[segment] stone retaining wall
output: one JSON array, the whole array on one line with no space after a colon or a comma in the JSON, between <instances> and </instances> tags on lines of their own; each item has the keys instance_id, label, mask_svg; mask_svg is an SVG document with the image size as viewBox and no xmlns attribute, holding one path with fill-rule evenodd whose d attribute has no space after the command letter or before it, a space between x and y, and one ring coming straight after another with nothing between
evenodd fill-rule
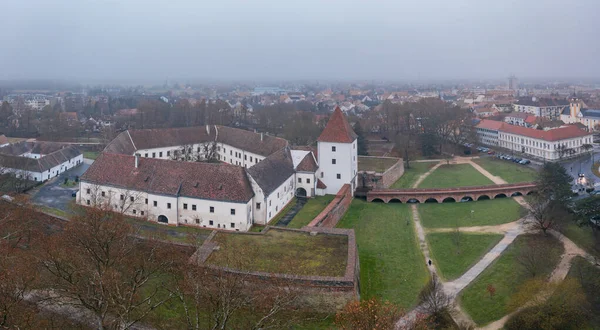
<instances>
[{"instance_id":1,"label":"stone retaining wall","mask_svg":"<svg viewBox=\"0 0 600 330\"><path fill-rule=\"evenodd\" d=\"M374 158L378 158L397 159L398 161L392 166L382 173L374 171L359 171L358 173L359 187L366 187L370 189L384 189L389 187L399 179L403 175L404 171L404 164L402 158L384 157L372 157ZM360 156L365 158L369 156L367 156Z\"/></svg>"},{"instance_id":2,"label":"stone retaining wall","mask_svg":"<svg viewBox=\"0 0 600 330\"><path fill-rule=\"evenodd\" d=\"M344 229L317 227L306 227L299 229L266 226L260 233L244 232L232 232L231 235L263 235L272 228L279 230L302 232L314 235L343 235L348 237L348 254L345 273L342 277L320 276L309 276L289 274L281 274L253 271L246 271L211 265L205 263L217 246L212 240L214 236L215 230L190 259L190 262L202 264L210 271L220 274L238 275L244 277L244 281L258 282L267 285L273 285L284 286L299 293L300 304L324 311L335 312L351 301L359 299L360 295L359 286L359 279L360 269L354 230L350 229Z\"/></svg>"}]
</instances>

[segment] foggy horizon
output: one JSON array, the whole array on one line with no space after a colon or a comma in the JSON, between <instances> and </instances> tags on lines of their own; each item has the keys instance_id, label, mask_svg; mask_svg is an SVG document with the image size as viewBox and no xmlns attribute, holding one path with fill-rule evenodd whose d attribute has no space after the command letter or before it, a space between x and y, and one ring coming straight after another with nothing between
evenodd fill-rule
<instances>
[{"instance_id":1,"label":"foggy horizon","mask_svg":"<svg viewBox=\"0 0 600 330\"><path fill-rule=\"evenodd\" d=\"M600 27L595 17L600 11L600 2L589 0L566 4L555 0L499 2L467 0L447 2L441 1L382 1L378 2L306 1L295 3L272 1L251 2L235 0L201 2L180 0L167 3L148 3L144 1L77 1L59 0L51 3L41 0L22 2L9 0L3 7L4 16L0 23L0 42L4 45L0 57L0 80L63 80L93 82L162 82L166 80L182 83L189 81L279 81L284 80L335 81L427 81L501 79L513 74L521 78L599 78L600 66L595 60L600 53L596 34Z\"/></svg>"}]
</instances>

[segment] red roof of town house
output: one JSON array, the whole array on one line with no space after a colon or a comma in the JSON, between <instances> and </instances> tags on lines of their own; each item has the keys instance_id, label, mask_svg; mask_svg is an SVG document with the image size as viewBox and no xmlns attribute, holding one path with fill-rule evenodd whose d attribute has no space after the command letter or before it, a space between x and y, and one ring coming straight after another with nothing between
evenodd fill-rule
<instances>
[{"instance_id":1,"label":"red roof of town house","mask_svg":"<svg viewBox=\"0 0 600 330\"><path fill-rule=\"evenodd\" d=\"M317 141L322 142L347 143L352 143L357 137L356 133L355 133L344 115L339 107L336 107L327 124L325 128L319 137Z\"/></svg>"},{"instance_id":2,"label":"red roof of town house","mask_svg":"<svg viewBox=\"0 0 600 330\"><path fill-rule=\"evenodd\" d=\"M475 127L480 128L492 130L497 130L501 129L504 125L505 124L504 122L492 120L482 119Z\"/></svg>"},{"instance_id":3,"label":"red roof of town house","mask_svg":"<svg viewBox=\"0 0 600 330\"><path fill-rule=\"evenodd\" d=\"M501 127L500 131L508 133L515 134L548 141L555 141L591 135L591 133L581 130L577 126L573 125L567 125L557 128L551 129L546 131L506 124Z\"/></svg>"},{"instance_id":4,"label":"red roof of town house","mask_svg":"<svg viewBox=\"0 0 600 330\"><path fill-rule=\"evenodd\" d=\"M535 124L538 118L538 117L531 115L527 115L524 121L527 123L532 124L532 125Z\"/></svg>"}]
</instances>

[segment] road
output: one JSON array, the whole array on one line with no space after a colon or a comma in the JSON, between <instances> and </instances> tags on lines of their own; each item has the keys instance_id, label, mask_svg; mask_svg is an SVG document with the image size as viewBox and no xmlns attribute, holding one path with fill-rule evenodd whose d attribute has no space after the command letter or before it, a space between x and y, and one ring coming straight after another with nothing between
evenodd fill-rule
<instances>
[{"instance_id":1,"label":"road","mask_svg":"<svg viewBox=\"0 0 600 330\"><path fill-rule=\"evenodd\" d=\"M587 180L592 180L596 187L600 186L600 177L598 177L591 171L592 161L592 157L595 162L600 161L600 146L594 145L593 157L588 156L584 156L579 158L570 160L566 160L561 163L567 171L574 179L574 185L579 173L583 173Z\"/></svg>"},{"instance_id":2,"label":"road","mask_svg":"<svg viewBox=\"0 0 600 330\"><path fill-rule=\"evenodd\" d=\"M68 211L69 203L74 200L72 193L78 191L78 184L70 187L66 187L62 186L66 177L70 180L74 180L76 176L80 177L89 167L93 161L84 158L84 162L79 166L71 169L50 180L44 184L33 194L32 201L35 204L41 205L66 211Z\"/></svg>"}]
</instances>

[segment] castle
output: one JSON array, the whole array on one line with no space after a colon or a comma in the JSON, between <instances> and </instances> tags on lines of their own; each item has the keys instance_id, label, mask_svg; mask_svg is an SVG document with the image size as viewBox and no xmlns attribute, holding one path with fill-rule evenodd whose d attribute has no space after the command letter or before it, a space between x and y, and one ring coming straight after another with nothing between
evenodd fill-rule
<instances>
[{"instance_id":1,"label":"castle","mask_svg":"<svg viewBox=\"0 0 600 330\"><path fill-rule=\"evenodd\" d=\"M353 193L357 185L357 136L340 109L336 108L317 141L317 148L307 147L291 147L286 139L224 126L212 125L204 127L134 130L124 131L108 144L101 154L81 178L77 199L78 204L93 207L102 207L131 216L171 225L184 225L240 231L247 231L255 224L266 225L296 196L309 197L336 193L345 184L350 184Z\"/></svg>"}]
</instances>

